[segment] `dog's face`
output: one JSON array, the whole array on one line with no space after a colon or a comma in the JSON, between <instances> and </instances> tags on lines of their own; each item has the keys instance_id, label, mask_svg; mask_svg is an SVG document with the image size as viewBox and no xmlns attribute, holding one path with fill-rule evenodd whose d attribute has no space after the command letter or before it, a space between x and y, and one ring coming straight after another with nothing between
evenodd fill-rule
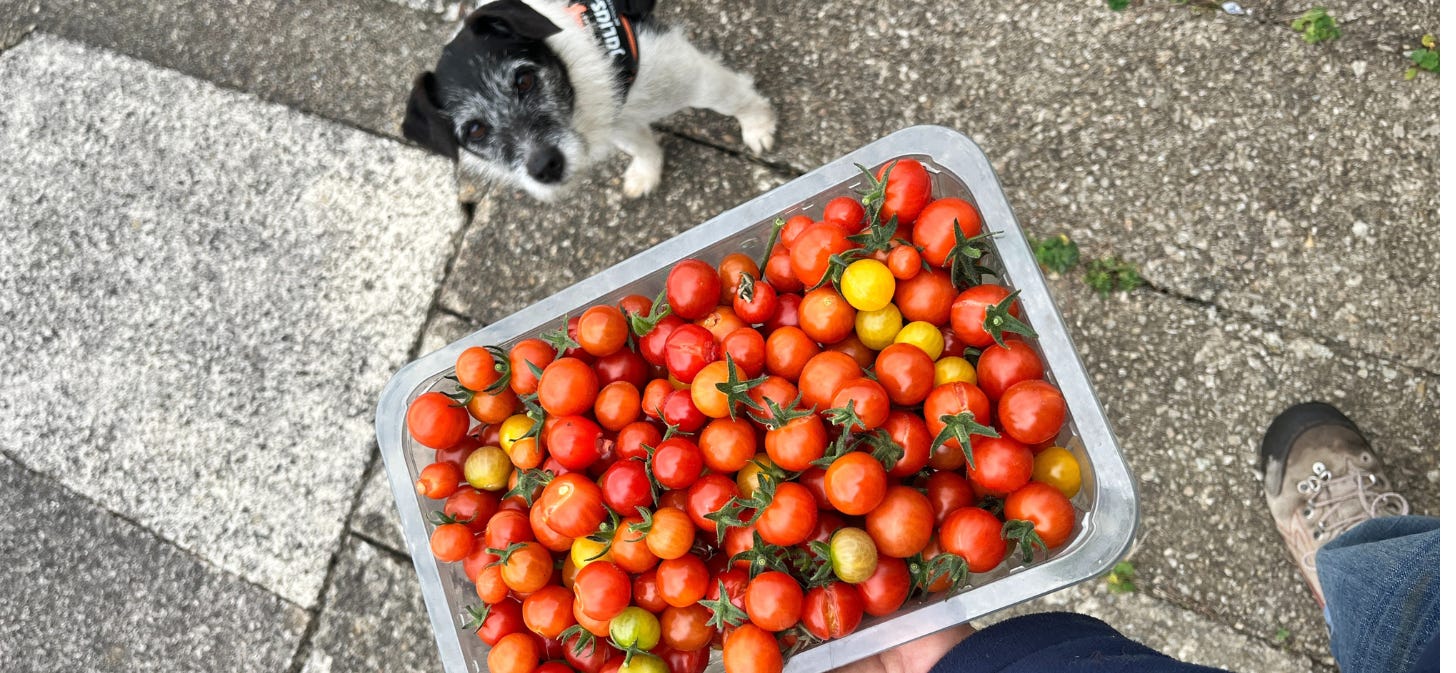
<instances>
[{"instance_id":1,"label":"dog's face","mask_svg":"<svg viewBox=\"0 0 1456 673\"><path fill-rule=\"evenodd\" d=\"M404 136L458 162L465 171L484 179L509 182L544 200L553 197L568 181L584 156L584 141L572 128L574 94L565 65L544 40L561 29L519 0L498 0L482 7L466 19L463 29L444 49L434 72L424 72L415 82L402 127Z\"/></svg>"}]
</instances>

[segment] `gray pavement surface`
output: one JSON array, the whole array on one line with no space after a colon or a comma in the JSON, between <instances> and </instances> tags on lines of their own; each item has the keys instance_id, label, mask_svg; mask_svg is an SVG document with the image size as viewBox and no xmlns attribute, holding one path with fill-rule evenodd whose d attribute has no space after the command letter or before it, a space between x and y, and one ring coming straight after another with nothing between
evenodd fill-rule
<instances>
[{"instance_id":1,"label":"gray pavement surface","mask_svg":"<svg viewBox=\"0 0 1456 673\"><path fill-rule=\"evenodd\" d=\"M305 611L157 537L152 532L105 509L10 460L0 456L0 560L4 581L0 581L0 660L8 671L250 671L285 670L311 616Z\"/></svg>"},{"instance_id":2,"label":"gray pavement surface","mask_svg":"<svg viewBox=\"0 0 1456 673\"><path fill-rule=\"evenodd\" d=\"M664 15L750 73L781 111L779 143L772 158L807 170L905 125L937 122L971 135L992 158L1020 218L1035 231L1071 233L1091 255L1116 254L1140 264L1148 279L1169 291L1218 304L1255 320L1431 370L1437 366L1436 278L1438 79L1402 80L1408 61L1391 49L1409 49L1438 27L1435 2L1407 3L1402 28L1350 26L1353 38L1318 47L1307 45L1282 23L1274 25L1159 3L1117 14L1100 2L1036 4L990 11L976 4L911 0L862 19L862 28L845 30L844 8L806 0L787 2L665 2ZM731 124L694 112L670 127L731 143ZM1329 4L1335 16L1381 13L1365 4ZM797 16L793 31L780 30L782 16Z\"/></svg>"},{"instance_id":3,"label":"gray pavement surface","mask_svg":"<svg viewBox=\"0 0 1456 673\"><path fill-rule=\"evenodd\" d=\"M0 272L0 304L8 317L0 331L4 351L0 427L5 453L207 559L304 607L314 605L372 449L374 396L413 347L461 220L453 204L436 196L449 187L449 171L420 152L139 62L48 37L36 36L0 57L0 91L48 90L47 96L11 97L0 120L0 210L8 213L0 228L9 261ZM86 447L81 461L62 446Z\"/></svg>"},{"instance_id":4,"label":"gray pavement surface","mask_svg":"<svg viewBox=\"0 0 1456 673\"><path fill-rule=\"evenodd\" d=\"M408 560L359 540L349 540L343 548L320 614L318 627L302 669L304 673L350 673L358 671L373 671L407 673L430 673L439 670L439 661L414 569Z\"/></svg>"},{"instance_id":5,"label":"gray pavement surface","mask_svg":"<svg viewBox=\"0 0 1456 673\"><path fill-rule=\"evenodd\" d=\"M788 180L786 176L764 166L736 160L702 144L670 136L662 138L667 179L656 193L630 201L618 191L625 160L610 161L594 169L595 186L551 205L538 203L521 194L504 194L482 201L467 229L451 275L441 291L440 303L445 309L487 324L672 236ZM511 278L511 283L500 283L499 278Z\"/></svg>"},{"instance_id":6,"label":"gray pavement surface","mask_svg":"<svg viewBox=\"0 0 1456 673\"><path fill-rule=\"evenodd\" d=\"M734 124L710 114L686 113L663 124L668 159L662 191L638 202L619 197L621 159L598 168L592 183L552 207L500 188L464 195L479 204L465 223L448 164L397 141L396 127L411 76L434 61L448 29L434 0L58 3L0 2L0 91L40 92L0 99L0 191L0 247L20 262L0 269L0 337L9 387L0 393L0 585L47 587L57 599L31 604L1 594L0 650L57 652L54 661L112 670L177 668L297 671L438 670L413 570L402 554L397 515L371 444L373 405L386 377L410 357L427 352L882 134L912 123L942 123L972 135L992 157L1021 223L1033 232L1071 232L1087 257L1115 255L1137 262L1154 287L1103 300L1072 277L1052 284L1139 484L1144 518L1134 553L1140 593L1111 596L1099 579L1015 610L1072 609L1094 615L1172 655L1237 671L1333 670L1322 621L1265 514L1253 451L1265 425L1284 405L1309 398L1335 401L1368 431L1416 511L1438 514L1436 329L1437 79L1402 80L1403 51L1439 27L1435 2L1326 3L1345 26L1344 39L1311 48L1285 26L1301 6L1289 0L1249 0L1252 20L1153 1L1116 14L1099 1L1000 10L908 0L889 13L801 2L663 2L662 16L754 77L781 113L778 150L761 160L742 156ZM74 605L97 584L116 615L74 629ZM39 521L98 532L69 547L40 528ZM52 670L47 660L30 659L19 670ZM147 595L111 594L140 585Z\"/></svg>"}]
</instances>

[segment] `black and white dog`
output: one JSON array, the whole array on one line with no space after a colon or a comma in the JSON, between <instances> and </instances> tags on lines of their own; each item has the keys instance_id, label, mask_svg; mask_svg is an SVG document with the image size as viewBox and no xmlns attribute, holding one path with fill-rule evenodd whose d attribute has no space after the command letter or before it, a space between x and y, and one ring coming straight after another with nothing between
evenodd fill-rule
<instances>
[{"instance_id":1,"label":"black and white dog","mask_svg":"<svg viewBox=\"0 0 1456 673\"><path fill-rule=\"evenodd\" d=\"M434 72L424 72L416 79L402 126L404 136L456 161L465 177L516 184L539 199L551 199L614 145L632 157L624 175L623 193L632 198L646 194L659 185L664 157L649 124L684 108L706 108L738 119L745 144L756 153L771 148L776 125L775 113L748 76L726 68L717 58L698 50L679 33L652 21L653 0L494 0L468 15L456 37L445 47Z\"/></svg>"}]
</instances>

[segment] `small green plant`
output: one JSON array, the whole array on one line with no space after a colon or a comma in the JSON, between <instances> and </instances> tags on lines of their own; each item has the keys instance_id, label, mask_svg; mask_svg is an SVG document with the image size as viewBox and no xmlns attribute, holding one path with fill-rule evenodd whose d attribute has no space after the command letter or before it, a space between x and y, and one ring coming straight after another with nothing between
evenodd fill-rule
<instances>
[{"instance_id":1,"label":"small green plant","mask_svg":"<svg viewBox=\"0 0 1456 673\"><path fill-rule=\"evenodd\" d=\"M1408 56L1414 65L1406 70L1404 75L1406 80L1412 80L1422 71L1434 73L1439 73L1439 54L1437 42L1434 36L1426 33L1421 39L1422 48L1411 51Z\"/></svg>"},{"instance_id":2,"label":"small green plant","mask_svg":"<svg viewBox=\"0 0 1456 673\"><path fill-rule=\"evenodd\" d=\"M1290 631L1286 628L1280 627L1274 636L1274 642L1281 645L1287 642L1291 635Z\"/></svg>"},{"instance_id":3,"label":"small green plant","mask_svg":"<svg viewBox=\"0 0 1456 673\"><path fill-rule=\"evenodd\" d=\"M1080 259L1080 252L1077 244L1064 233L1045 238L1030 237L1030 242L1035 256L1040 265L1049 272L1064 273L1076 265Z\"/></svg>"},{"instance_id":4,"label":"small green plant","mask_svg":"<svg viewBox=\"0 0 1456 673\"><path fill-rule=\"evenodd\" d=\"M1316 6L1311 8L1291 23L1292 29L1301 33L1305 41L1310 44L1314 44L1339 38L1342 34L1334 19L1323 6Z\"/></svg>"},{"instance_id":5,"label":"small green plant","mask_svg":"<svg viewBox=\"0 0 1456 673\"><path fill-rule=\"evenodd\" d=\"M1131 291L1146 283L1133 263L1110 257L1094 260L1090 265L1084 279L1091 288L1105 297L1116 291Z\"/></svg>"},{"instance_id":6,"label":"small green plant","mask_svg":"<svg viewBox=\"0 0 1456 673\"><path fill-rule=\"evenodd\" d=\"M1136 570L1131 562L1125 560L1116 564L1107 577L1108 588L1113 593L1131 593L1137 590L1135 581Z\"/></svg>"},{"instance_id":7,"label":"small green plant","mask_svg":"<svg viewBox=\"0 0 1456 673\"><path fill-rule=\"evenodd\" d=\"M1127 8L1130 4L1130 0L1107 0L1107 6L1114 11L1121 11Z\"/></svg>"}]
</instances>

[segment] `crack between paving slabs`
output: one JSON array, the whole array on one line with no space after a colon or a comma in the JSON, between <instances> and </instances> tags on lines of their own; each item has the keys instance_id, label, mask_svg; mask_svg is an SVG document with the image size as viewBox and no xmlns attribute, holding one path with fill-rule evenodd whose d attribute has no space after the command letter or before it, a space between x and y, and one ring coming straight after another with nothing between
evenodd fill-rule
<instances>
[{"instance_id":1,"label":"crack between paving slabs","mask_svg":"<svg viewBox=\"0 0 1456 673\"><path fill-rule=\"evenodd\" d=\"M149 534L158 541L171 547L184 554L203 566L248 586L255 588L274 598L290 606L305 612L312 612L309 608L301 605L252 580L220 566L206 558L168 538L149 526L124 513L116 511L83 493L74 490L45 472L35 469L4 448L0 448L0 458L7 460L26 472L44 479L62 492L89 504L123 522Z\"/></svg>"},{"instance_id":2,"label":"crack between paving slabs","mask_svg":"<svg viewBox=\"0 0 1456 673\"><path fill-rule=\"evenodd\" d=\"M685 141L716 150L720 152L772 170L784 177L792 179L803 175L809 171L785 161L776 161L747 152L735 147L727 146L702 136L679 130L675 128L653 124L653 128L659 132Z\"/></svg>"},{"instance_id":3,"label":"crack between paving slabs","mask_svg":"<svg viewBox=\"0 0 1456 673\"><path fill-rule=\"evenodd\" d=\"M384 542L366 533L356 530L351 530L351 535L361 542L370 546L380 553L390 557L397 561L409 565L413 573L413 559L406 553L390 546Z\"/></svg>"},{"instance_id":4,"label":"crack between paving slabs","mask_svg":"<svg viewBox=\"0 0 1456 673\"><path fill-rule=\"evenodd\" d=\"M323 613L327 594L333 583L336 572L349 538L352 532L350 524L358 510L368 483L368 476L380 458L378 448L371 442L371 457L358 477L351 504L344 518L339 536L329 560L314 608L308 610L310 617L293 655L292 661L288 669L289 673L300 673L311 651L313 639L317 632Z\"/></svg>"},{"instance_id":5,"label":"crack between paving slabs","mask_svg":"<svg viewBox=\"0 0 1456 673\"><path fill-rule=\"evenodd\" d=\"M1221 305L1215 300L1206 300L1145 280L1144 288L1157 294L1202 308L1209 309L1227 318L1254 325L1267 325L1266 330L1308 339L1336 354L1352 359L1363 359L1376 361L1391 366L1406 369L1439 380L1439 373L1424 366L1391 359L1383 354L1364 350L1352 344L1307 332L1295 327L1270 323L1255 316L1231 307Z\"/></svg>"},{"instance_id":6,"label":"crack between paving slabs","mask_svg":"<svg viewBox=\"0 0 1456 673\"><path fill-rule=\"evenodd\" d=\"M1225 620L1226 615L1199 603L1188 601L1176 594L1171 593L1156 585L1150 585L1145 594L1153 599L1199 615L1206 619L1226 627L1255 641L1267 645L1280 651L1310 659L1311 664L1315 663L1314 657L1328 652L1317 652L1300 647L1274 642L1271 637L1255 632L1244 625L1232 623Z\"/></svg>"}]
</instances>

